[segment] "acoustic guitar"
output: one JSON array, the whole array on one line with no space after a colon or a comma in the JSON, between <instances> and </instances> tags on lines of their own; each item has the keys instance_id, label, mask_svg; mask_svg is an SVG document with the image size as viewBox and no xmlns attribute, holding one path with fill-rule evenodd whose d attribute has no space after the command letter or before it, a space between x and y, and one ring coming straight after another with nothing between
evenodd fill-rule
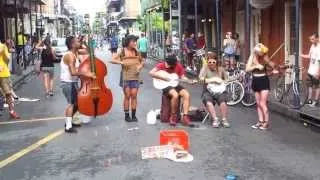
<instances>
[{"instance_id":1,"label":"acoustic guitar","mask_svg":"<svg viewBox=\"0 0 320 180\"><path fill-rule=\"evenodd\" d=\"M157 72L158 75L162 77L170 79L170 81L160 80L162 79L153 78L153 86L157 89L162 90L168 87L176 87L178 86L180 82L185 82L190 83L190 81L186 80L184 80L180 79L178 75L175 73L169 73L165 71L161 70ZM195 80L192 80L191 79L192 83L195 83L199 81Z\"/></svg>"}]
</instances>

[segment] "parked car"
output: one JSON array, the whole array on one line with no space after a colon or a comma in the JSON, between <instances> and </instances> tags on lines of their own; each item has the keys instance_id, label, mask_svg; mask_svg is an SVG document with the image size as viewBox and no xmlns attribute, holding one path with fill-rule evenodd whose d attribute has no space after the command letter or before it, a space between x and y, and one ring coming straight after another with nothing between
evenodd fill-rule
<instances>
[{"instance_id":1,"label":"parked car","mask_svg":"<svg viewBox=\"0 0 320 180\"><path fill-rule=\"evenodd\" d=\"M63 56L67 51L68 50L65 44L65 38L56 38L58 39L53 39L52 42L52 46L55 50L56 56L56 62L60 62Z\"/></svg>"}]
</instances>

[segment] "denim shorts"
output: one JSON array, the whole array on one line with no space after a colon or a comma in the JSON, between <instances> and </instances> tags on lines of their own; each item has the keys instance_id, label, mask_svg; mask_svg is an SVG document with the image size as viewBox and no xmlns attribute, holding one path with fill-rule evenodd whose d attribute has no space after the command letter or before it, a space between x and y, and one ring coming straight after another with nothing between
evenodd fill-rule
<instances>
[{"instance_id":1,"label":"denim shorts","mask_svg":"<svg viewBox=\"0 0 320 180\"><path fill-rule=\"evenodd\" d=\"M41 67L41 71L44 73L48 73L51 79L52 78L54 77L54 67Z\"/></svg>"},{"instance_id":2,"label":"denim shorts","mask_svg":"<svg viewBox=\"0 0 320 180\"><path fill-rule=\"evenodd\" d=\"M140 81L138 80L124 80L123 83L123 88L127 88L134 89L134 88L138 89L140 85Z\"/></svg>"},{"instance_id":3,"label":"denim shorts","mask_svg":"<svg viewBox=\"0 0 320 180\"><path fill-rule=\"evenodd\" d=\"M76 82L61 82L61 85L62 91L68 103L68 104L75 105L77 104L77 99L78 91L79 87L78 89L78 83Z\"/></svg>"}]
</instances>

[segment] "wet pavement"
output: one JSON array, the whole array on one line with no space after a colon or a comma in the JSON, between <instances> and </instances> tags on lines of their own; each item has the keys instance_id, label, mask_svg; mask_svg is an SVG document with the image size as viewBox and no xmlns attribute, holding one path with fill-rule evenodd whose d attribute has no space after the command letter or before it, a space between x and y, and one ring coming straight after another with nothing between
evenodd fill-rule
<instances>
[{"instance_id":1,"label":"wet pavement","mask_svg":"<svg viewBox=\"0 0 320 180\"><path fill-rule=\"evenodd\" d=\"M146 125L146 114L151 108L156 109L160 108L161 93L152 87L151 78L146 74L153 64L147 64L143 76L144 83L140 89L139 100L139 106L137 111L139 123L125 123L122 107L122 91L118 85L119 79L120 67L113 65L109 65L109 71L107 83L112 90L114 97L114 104L112 110L106 115L95 120L91 123L80 128L77 134L63 134L0 169L0 180L75 180L79 179L84 180L90 179L97 180L182 180L186 179L195 180L222 180L226 174L230 171L239 176L239 179L251 180L320 180L320 134L304 127L300 124L277 114L271 113L272 127L269 131L252 130L250 126L254 123L257 117L255 110L251 108L246 108L239 106L229 108L229 117L232 127L228 129L214 129L208 125L203 125L199 128L192 129L179 126L177 128L186 130L189 134L191 144L190 151L195 159L189 163L177 163L167 160L141 160L140 147L159 145L159 131L165 129L172 129L166 124ZM58 81L55 90L55 96L49 99L45 99L42 86L37 76L30 76L17 92L20 96L32 98L41 98L39 102L22 102L16 106L23 120L58 117L54 120L16 123L12 124L0 124L0 163L9 156L35 143L46 136L63 128L64 122L62 118L66 104L65 100L60 90ZM185 85L192 93L192 106L200 106L201 87ZM101 53L97 53L102 59L110 60L110 54ZM0 118L0 123L9 121L5 112ZM59 69L57 64L55 77L58 78Z\"/></svg>"}]
</instances>

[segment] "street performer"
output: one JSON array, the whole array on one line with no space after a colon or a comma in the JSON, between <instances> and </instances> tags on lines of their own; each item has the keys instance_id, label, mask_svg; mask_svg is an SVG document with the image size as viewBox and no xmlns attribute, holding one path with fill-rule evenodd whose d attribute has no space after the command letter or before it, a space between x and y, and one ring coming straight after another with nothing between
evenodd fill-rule
<instances>
[{"instance_id":1,"label":"street performer","mask_svg":"<svg viewBox=\"0 0 320 180\"><path fill-rule=\"evenodd\" d=\"M251 126L253 129L257 129L266 130L269 128L269 115L267 103L268 96L270 88L270 84L268 75L267 74L267 67L269 67L273 69L272 73L277 75L278 71L274 68L276 68L276 66L270 59L268 55L268 51L269 49L264 45L260 43L259 43L254 47L253 52L250 56L248 61L246 65L246 70L247 72L251 72L253 77L252 84L252 88L255 94L256 101L257 103L258 121L256 124Z\"/></svg>"},{"instance_id":2,"label":"street performer","mask_svg":"<svg viewBox=\"0 0 320 180\"><path fill-rule=\"evenodd\" d=\"M218 65L217 58L216 54L209 52L210 55L207 61L207 64L204 64L200 72L199 77L200 81L201 81L206 84L202 97L204 105L205 105L213 120L213 122L212 127L216 128L220 127L220 122L216 114L214 105L217 104L220 108L221 113L222 117L222 123L223 127L228 128L231 126L227 120L227 112L228 108L226 103L227 97L226 89L224 88L223 87L221 91L220 88L214 88L220 86L224 86L224 82L227 78L228 76L224 69ZM210 85L208 84L214 85L212 90L211 88L210 90Z\"/></svg>"},{"instance_id":3,"label":"street performer","mask_svg":"<svg viewBox=\"0 0 320 180\"><path fill-rule=\"evenodd\" d=\"M70 133L75 133L78 131L73 127L77 127L80 125L73 124L72 121L74 115L77 111L77 99L79 76L85 76L89 78L96 78L92 72L82 73L78 72L77 68L79 67L80 63L78 56L80 54L86 54L88 53L87 49L80 49L81 45L78 39L72 36L66 37L66 44L68 51L63 57L60 64L61 68L61 76L60 74L62 92L66 98L68 105L65 112L66 119L65 120L65 132Z\"/></svg>"},{"instance_id":4,"label":"street performer","mask_svg":"<svg viewBox=\"0 0 320 180\"><path fill-rule=\"evenodd\" d=\"M133 35L128 35L125 39L124 43L124 47L122 48L118 54L114 53L112 59L111 63L118 64L122 65L121 78L120 83L123 87L124 96L123 105L125 116L125 122L135 122L139 120L136 116L137 104L137 97L140 84L140 73L144 65L143 59L137 49L137 37ZM129 109L131 105L131 116L130 118Z\"/></svg>"},{"instance_id":5,"label":"street performer","mask_svg":"<svg viewBox=\"0 0 320 180\"><path fill-rule=\"evenodd\" d=\"M179 106L178 101L180 96L181 97L183 98L183 111L182 124L186 126L192 127L194 126L190 121L188 114L190 106L190 95L188 91L181 85L176 86L178 87L174 87L170 86L164 89L163 88L163 93L168 96L170 97L171 105L170 119L169 120L171 126L175 126L177 122L178 119L177 114ZM191 84L195 83L195 81L188 79L185 75L185 70L182 65L178 62L176 56L170 56L166 57L165 62L158 63L149 73L153 78L163 80L168 82L172 80L170 79L162 76L157 73L159 71L165 71L169 73L174 73L178 75L179 79L189 83Z\"/></svg>"}]
</instances>

